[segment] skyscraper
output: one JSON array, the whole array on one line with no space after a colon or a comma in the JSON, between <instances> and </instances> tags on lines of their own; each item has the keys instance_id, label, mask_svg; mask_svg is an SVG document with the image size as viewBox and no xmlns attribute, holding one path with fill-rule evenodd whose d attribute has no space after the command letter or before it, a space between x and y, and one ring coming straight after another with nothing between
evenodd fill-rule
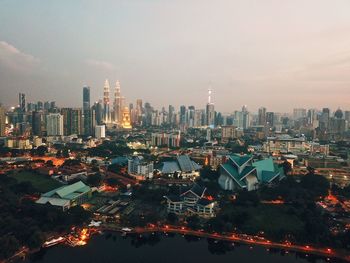
<instances>
[{"instance_id":1,"label":"skyscraper","mask_svg":"<svg viewBox=\"0 0 350 263\"><path fill-rule=\"evenodd\" d=\"M104 91L103 96L104 94L103 101L103 118L105 123L110 123L110 91L110 87L108 79L106 79L105 82L104 87Z\"/></svg>"},{"instance_id":2,"label":"skyscraper","mask_svg":"<svg viewBox=\"0 0 350 263\"><path fill-rule=\"evenodd\" d=\"M275 115L274 117L274 112L267 112L266 115L266 122L268 127L273 127L274 125L274 119Z\"/></svg>"},{"instance_id":3,"label":"skyscraper","mask_svg":"<svg viewBox=\"0 0 350 263\"><path fill-rule=\"evenodd\" d=\"M168 115L169 113L168 118L168 124L172 125L174 122L174 116L175 110L174 106L170 105L169 104L168 111Z\"/></svg>"},{"instance_id":4,"label":"skyscraper","mask_svg":"<svg viewBox=\"0 0 350 263\"><path fill-rule=\"evenodd\" d=\"M216 126L215 125L215 110L214 105L211 101L211 97L212 91L211 89L208 89L208 102L206 106L206 122L207 126L212 127Z\"/></svg>"},{"instance_id":5,"label":"skyscraper","mask_svg":"<svg viewBox=\"0 0 350 263\"><path fill-rule=\"evenodd\" d=\"M51 113L46 116L46 125L47 135L50 136L63 136L63 115L62 115L58 113Z\"/></svg>"},{"instance_id":6,"label":"skyscraper","mask_svg":"<svg viewBox=\"0 0 350 263\"><path fill-rule=\"evenodd\" d=\"M187 116L186 117L187 113L186 106L182 105L181 107L180 105L180 125L184 125L186 124Z\"/></svg>"},{"instance_id":7,"label":"skyscraper","mask_svg":"<svg viewBox=\"0 0 350 263\"><path fill-rule=\"evenodd\" d=\"M83 134L86 136L91 136L92 134L92 112L90 106L90 87L86 86L84 86L83 89L83 130Z\"/></svg>"},{"instance_id":8,"label":"skyscraper","mask_svg":"<svg viewBox=\"0 0 350 263\"><path fill-rule=\"evenodd\" d=\"M258 114L258 125L265 126L266 126L266 109L265 107L261 107L260 109L259 107Z\"/></svg>"},{"instance_id":9,"label":"skyscraper","mask_svg":"<svg viewBox=\"0 0 350 263\"><path fill-rule=\"evenodd\" d=\"M322 111L320 118L320 128L324 130L327 130L329 127L330 113L330 109L328 108L323 108Z\"/></svg>"},{"instance_id":10,"label":"skyscraper","mask_svg":"<svg viewBox=\"0 0 350 263\"><path fill-rule=\"evenodd\" d=\"M19 109L21 113L27 112L26 111L26 101L25 94L23 93L19 93Z\"/></svg>"},{"instance_id":11,"label":"skyscraper","mask_svg":"<svg viewBox=\"0 0 350 263\"><path fill-rule=\"evenodd\" d=\"M122 110L122 106L121 89L119 80L117 80L115 85L114 102L114 120L116 123L120 123L121 122Z\"/></svg>"},{"instance_id":12,"label":"skyscraper","mask_svg":"<svg viewBox=\"0 0 350 263\"><path fill-rule=\"evenodd\" d=\"M41 119L42 115L41 112L37 111L33 111L32 114L32 134L37 136L41 136L42 131L41 126Z\"/></svg>"},{"instance_id":13,"label":"skyscraper","mask_svg":"<svg viewBox=\"0 0 350 263\"><path fill-rule=\"evenodd\" d=\"M90 110L90 87L86 86L84 86L83 89L83 110Z\"/></svg>"},{"instance_id":14,"label":"skyscraper","mask_svg":"<svg viewBox=\"0 0 350 263\"><path fill-rule=\"evenodd\" d=\"M5 110L1 105L0 108L0 136L5 136L5 127L6 123L5 119L6 120Z\"/></svg>"},{"instance_id":15,"label":"skyscraper","mask_svg":"<svg viewBox=\"0 0 350 263\"><path fill-rule=\"evenodd\" d=\"M143 104L142 99L137 99L136 102L136 110L137 120L137 124L140 125L142 124L142 118L143 108Z\"/></svg>"},{"instance_id":16,"label":"skyscraper","mask_svg":"<svg viewBox=\"0 0 350 263\"><path fill-rule=\"evenodd\" d=\"M195 111L195 107L193 106L189 106L188 109L188 127L194 127Z\"/></svg>"},{"instance_id":17,"label":"skyscraper","mask_svg":"<svg viewBox=\"0 0 350 263\"><path fill-rule=\"evenodd\" d=\"M102 125L103 123L103 105L102 100L99 101L94 103L93 107L92 108L95 113L95 118L97 126L98 125ZM92 124L95 125L95 123Z\"/></svg>"},{"instance_id":18,"label":"skyscraper","mask_svg":"<svg viewBox=\"0 0 350 263\"><path fill-rule=\"evenodd\" d=\"M294 120L298 120L302 118L305 118L307 114L306 113L306 109L302 108L295 108L293 111L293 116Z\"/></svg>"},{"instance_id":19,"label":"skyscraper","mask_svg":"<svg viewBox=\"0 0 350 263\"><path fill-rule=\"evenodd\" d=\"M64 135L68 136L74 134L81 135L82 133L82 127L81 123L82 117L82 112L81 108L61 108L61 113L63 116Z\"/></svg>"},{"instance_id":20,"label":"skyscraper","mask_svg":"<svg viewBox=\"0 0 350 263\"><path fill-rule=\"evenodd\" d=\"M75 134L80 135L82 134L82 112L81 108L74 108L76 109L72 109L71 122L71 134Z\"/></svg>"}]
</instances>

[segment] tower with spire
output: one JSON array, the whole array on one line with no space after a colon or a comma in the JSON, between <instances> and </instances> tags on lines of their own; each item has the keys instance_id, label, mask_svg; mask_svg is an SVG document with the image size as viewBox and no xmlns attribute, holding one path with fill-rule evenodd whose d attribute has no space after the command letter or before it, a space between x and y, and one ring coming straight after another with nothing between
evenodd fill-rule
<instances>
[{"instance_id":1,"label":"tower with spire","mask_svg":"<svg viewBox=\"0 0 350 263\"><path fill-rule=\"evenodd\" d=\"M212 97L211 99L212 94L212 90L210 87L208 90L208 102L206 106L206 125L211 128L214 128L215 124L215 113L214 104L212 102Z\"/></svg>"},{"instance_id":2,"label":"tower with spire","mask_svg":"<svg viewBox=\"0 0 350 263\"><path fill-rule=\"evenodd\" d=\"M110 115L110 87L108 79L106 79L104 84L103 101L103 114L104 122L106 123L110 123L111 120Z\"/></svg>"},{"instance_id":3,"label":"tower with spire","mask_svg":"<svg viewBox=\"0 0 350 263\"><path fill-rule=\"evenodd\" d=\"M118 79L115 84L114 101L114 121L115 123L119 123L121 119L121 112L122 108L121 101L122 103L121 96L121 91L120 82Z\"/></svg>"}]
</instances>

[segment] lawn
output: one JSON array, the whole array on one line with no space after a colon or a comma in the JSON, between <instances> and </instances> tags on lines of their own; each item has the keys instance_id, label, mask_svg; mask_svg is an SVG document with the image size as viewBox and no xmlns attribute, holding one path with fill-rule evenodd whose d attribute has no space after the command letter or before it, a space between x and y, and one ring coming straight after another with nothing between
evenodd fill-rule
<instances>
[{"instance_id":1,"label":"lawn","mask_svg":"<svg viewBox=\"0 0 350 263\"><path fill-rule=\"evenodd\" d=\"M38 174L32 172L26 171L22 171L18 173L16 173L12 176L19 182L31 182L32 184L38 191L42 193L50 191L63 185L61 184L55 180L47 176Z\"/></svg>"}]
</instances>

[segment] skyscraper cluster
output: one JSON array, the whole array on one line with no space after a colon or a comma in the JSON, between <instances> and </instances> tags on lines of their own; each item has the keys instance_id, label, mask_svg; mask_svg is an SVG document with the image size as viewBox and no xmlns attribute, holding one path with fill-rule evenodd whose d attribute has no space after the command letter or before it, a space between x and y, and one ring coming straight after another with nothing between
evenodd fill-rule
<instances>
[{"instance_id":1,"label":"skyscraper cluster","mask_svg":"<svg viewBox=\"0 0 350 263\"><path fill-rule=\"evenodd\" d=\"M106 124L115 124L122 125L123 119L123 112L126 112L126 107L129 111L129 107L125 106L125 99L126 98L121 95L121 90L120 81L118 80L116 81L114 91L114 95L112 101L111 98L110 85L108 80L106 79L104 84L103 95L103 122Z\"/></svg>"},{"instance_id":2,"label":"skyscraper cluster","mask_svg":"<svg viewBox=\"0 0 350 263\"><path fill-rule=\"evenodd\" d=\"M321 110L297 108L290 114L283 114L269 111L264 107L259 108L257 114L249 112L248 108L245 104L241 109L228 114L223 114L216 111L212 98L212 89L208 89L208 99L204 107L199 109L192 105L188 106L182 104L177 110L172 104L157 110L148 102L143 103L142 99L137 99L135 104L131 103L127 105L124 95L122 97L120 81L116 81L112 93L107 79L103 86L102 100L91 104L91 91L89 86L82 86L82 107L68 107L60 108L56 106L55 102L26 102L26 94L20 93L18 97L18 106L8 112L0 107L0 133L2 137L7 131L6 127L10 128L10 134L16 136L67 136L75 134L79 136L96 136L96 126L99 126L98 131L99 137L104 137L105 132L101 126L105 126L106 130L113 129L130 129L134 127L159 127L171 132L184 131L190 128L213 129L225 127L225 137L232 137L232 134L252 133L261 132L261 138L275 132L283 132L292 129L315 138L324 139L340 139L348 129L350 121L350 111L343 111L339 109L332 113L328 107ZM207 130L208 138L212 138L214 133ZM4 124L8 121L9 125Z\"/></svg>"}]
</instances>

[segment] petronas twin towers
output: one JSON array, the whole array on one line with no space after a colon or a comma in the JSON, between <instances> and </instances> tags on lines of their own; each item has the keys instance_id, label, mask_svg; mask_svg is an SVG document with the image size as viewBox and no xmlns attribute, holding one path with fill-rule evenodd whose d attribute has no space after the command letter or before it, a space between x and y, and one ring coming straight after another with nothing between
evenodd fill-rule
<instances>
[{"instance_id":1,"label":"petronas twin towers","mask_svg":"<svg viewBox=\"0 0 350 263\"><path fill-rule=\"evenodd\" d=\"M112 104L110 100L110 85L108 79L106 79L104 84L103 101L103 110L104 122L107 124L113 123L116 124L122 124L123 118L123 114L125 103L125 97L121 96L121 91L120 84L119 80L116 81L114 91L114 97L113 102Z\"/></svg>"}]
</instances>

